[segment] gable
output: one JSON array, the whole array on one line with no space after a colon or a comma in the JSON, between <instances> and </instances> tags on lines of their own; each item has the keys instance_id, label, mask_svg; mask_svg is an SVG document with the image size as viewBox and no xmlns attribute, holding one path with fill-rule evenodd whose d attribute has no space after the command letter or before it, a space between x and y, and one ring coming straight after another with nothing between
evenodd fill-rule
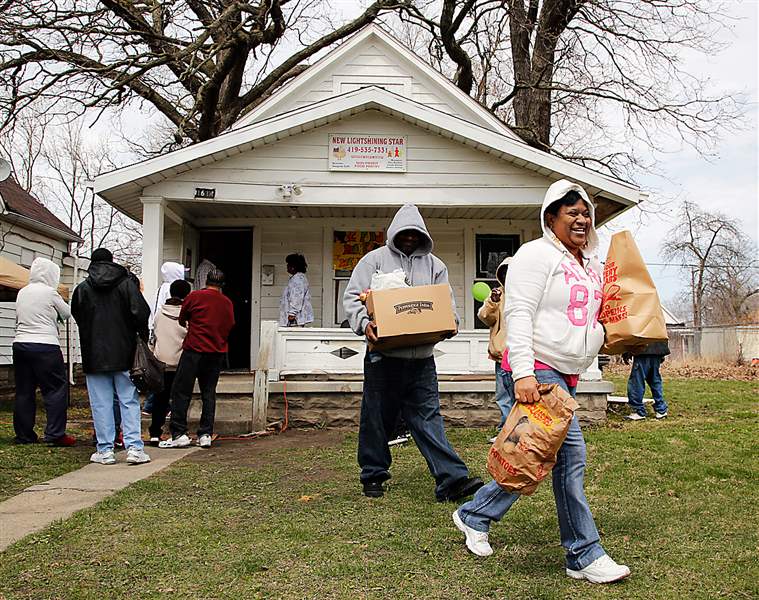
<instances>
[{"instance_id":1,"label":"gable","mask_svg":"<svg viewBox=\"0 0 759 600\"><path fill-rule=\"evenodd\" d=\"M284 86L271 97L239 120L232 129L247 125L352 91L373 86L381 88L429 107L516 139L516 135L479 104L403 46L400 41L394 39L375 25L370 25L332 51L291 82Z\"/></svg>"}]
</instances>

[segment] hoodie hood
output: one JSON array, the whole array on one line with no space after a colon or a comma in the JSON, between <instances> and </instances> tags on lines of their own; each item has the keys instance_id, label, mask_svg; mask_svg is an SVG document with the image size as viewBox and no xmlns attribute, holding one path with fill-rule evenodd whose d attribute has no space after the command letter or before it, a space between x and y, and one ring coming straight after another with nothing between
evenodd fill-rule
<instances>
[{"instance_id":1,"label":"hoodie hood","mask_svg":"<svg viewBox=\"0 0 759 600\"><path fill-rule=\"evenodd\" d=\"M34 259L30 269L29 283L41 283L54 289L58 288L60 280L60 267L53 262L45 258L39 257Z\"/></svg>"},{"instance_id":2,"label":"hoodie hood","mask_svg":"<svg viewBox=\"0 0 759 600\"><path fill-rule=\"evenodd\" d=\"M179 316L181 309L181 303L177 304L165 304L161 309L162 314L170 319L177 320Z\"/></svg>"},{"instance_id":3,"label":"hoodie hood","mask_svg":"<svg viewBox=\"0 0 759 600\"><path fill-rule=\"evenodd\" d=\"M126 268L118 264L111 262L99 261L90 264L88 271L90 283L96 288L105 289L116 287L122 281L130 275Z\"/></svg>"},{"instance_id":4,"label":"hoodie hood","mask_svg":"<svg viewBox=\"0 0 759 600\"><path fill-rule=\"evenodd\" d=\"M591 226L587 236L587 240L586 247L582 249L585 256L589 256L596 253L599 243L598 235L595 228L595 206L583 188L579 185L564 179L552 183L546 192L543 203L541 208L540 219L541 226L545 236L555 243L559 243L563 249L563 245L548 227L545 222L545 217L546 209L554 202L560 199L571 191L576 191L587 204L590 212Z\"/></svg>"},{"instance_id":5,"label":"hoodie hood","mask_svg":"<svg viewBox=\"0 0 759 600\"><path fill-rule=\"evenodd\" d=\"M505 287L505 279L508 265L509 265L513 257L506 257L500 264L496 270L496 278L501 286Z\"/></svg>"},{"instance_id":6,"label":"hoodie hood","mask_svg":"<svg viewBox=\"0 0 759 600\"><path fill-rule=\"evenodd\" d=\"M174 262L165 262L161 267L161 272L164 283L170 284L177 280L184 279L185 271L184 265Z\"/></svg>"},{"instance_id":7,"label":"hoodie hood","mask_svg":"<svg viewBox=\"0 0 759 600\"><path fill-rule=\"evenodd\" d=\"M412 204L406 204L399 209L395 215L387 231L387 239L386 244L394 253L402 254L400 250L396 247L394 241L395 237L399 232L410 229L418 231L424 238L419 248L414 252L412 256L420 256L430 254L434 246L433 241L427 229L424 221L417 207Z\"/></svg>"}]
</instances>

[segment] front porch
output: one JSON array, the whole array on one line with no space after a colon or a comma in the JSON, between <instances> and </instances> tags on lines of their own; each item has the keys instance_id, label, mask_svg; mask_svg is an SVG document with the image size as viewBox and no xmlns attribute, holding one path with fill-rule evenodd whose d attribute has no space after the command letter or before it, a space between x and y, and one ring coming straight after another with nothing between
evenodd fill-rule
<instances>
[{"instance_id":1,"label":"front porch","mask_svg":"<svg viewBox=\"0 0 759 600\"><path fill-rule=\"evenodd\" d=\"M267 372L266 423L283 420L287 404L289 426L294 427L337 427L354 429L358 428L363 382L364 341L349 330L329 328L277 328L265 322L260 336L264 341L267 330L274 333L267 368L259 364L260 373ZM435 350L442 412L448 426L475 427L496 427L501 417L494 400L495 383L493 362L487 358L488 331L460 331L455 338L440 343ZM252 429L256 400L256 373L222 373L217 390L216 430L223 434L249 433ZM613 391L612 383L601 380L599 371L592 369L582 375L576 396L580 407L578 415L583 425L600 423L606 420L607 395Z\"/></svg>"}]
</instances>

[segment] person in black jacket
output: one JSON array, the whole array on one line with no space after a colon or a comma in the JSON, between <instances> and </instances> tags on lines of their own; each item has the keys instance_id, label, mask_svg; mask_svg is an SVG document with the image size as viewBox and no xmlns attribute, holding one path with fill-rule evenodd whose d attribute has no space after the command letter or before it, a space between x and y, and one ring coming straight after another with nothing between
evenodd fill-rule
<instances>
[{"instance_id":1,"label":"person in black jacket","mask_svg":"<svg viewBox=\"0 0 759 600\"><path fill-rule=\"evenodd\" d=\"M113 262L112 253L101 247L92 253L88 277L74 289L71 311L78 325L83 365L97 439L97 451L89 458L93 462L103 464L115 464L114 445L115 430L114 411L114 393L118 398L124 442L127 449L127 462L133 464L150 462L141 437L141 423L139 395L128 374L133 363L138 335L147 342L150 309L139 289L138 279L124 267Z\"/></svg>"},{"instance_id":2,"label":"person in black jacket","mask_svg":"<svg viewBox=\"0 0 759 600\"><path fill-rule=\"evenodd\" d=\"M645 419L648 414L642 400L647 382L651 390L654 402L654 414L656 419L666 418L668 414L668 406L663 397L663 389L662 378L660 374L660 365L664 360L664 356L671 354L666 341L648 344L642 352L634 355L623 353L623 360L627 365L632 355L633 363L627 386L628 402L632 412L625 418L633 421Z\"/></svg>"}]
</instances>

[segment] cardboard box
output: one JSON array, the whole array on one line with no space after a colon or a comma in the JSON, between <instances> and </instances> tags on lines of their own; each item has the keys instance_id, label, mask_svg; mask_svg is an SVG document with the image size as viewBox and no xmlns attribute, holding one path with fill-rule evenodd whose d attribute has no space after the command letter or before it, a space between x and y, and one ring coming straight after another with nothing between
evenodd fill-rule
<instances>
[{"instance_id":1,"label":"cardboard box","mask_svg":"<svg viewBox=\"0 0 759 600\"><path fill-rule=\"evenodd\" d=\"M457 328L452 306L449 286L444 284L369 291L366 302L367 311L376 324L379 341L371 349L384 350L427 344L433 344L449 337L456 332Z\"/></svg>"}]
</instances>

